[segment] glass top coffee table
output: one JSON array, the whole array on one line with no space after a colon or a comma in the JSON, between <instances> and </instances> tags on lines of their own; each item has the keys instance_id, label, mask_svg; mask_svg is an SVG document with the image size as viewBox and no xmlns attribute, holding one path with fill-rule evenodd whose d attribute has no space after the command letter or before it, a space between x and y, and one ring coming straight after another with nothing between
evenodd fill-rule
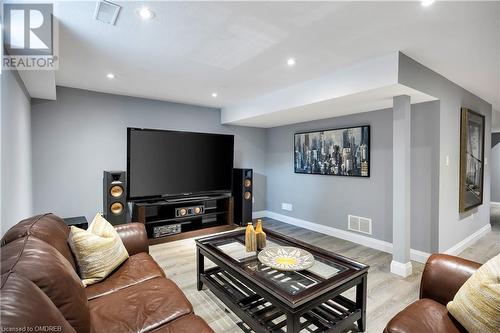
<instances>
[{"instance_id":1,"label":"glass top coffee table","mask_svg":"<svg viewBox=\"0 0 500 333\"><path fill-rule=\"evenodd\" d=\"M267 247L278 246L294 246L307 250L314 256L315 262L313 266L305 270L297 272L279 271L264 265L258 260L256 252L246 252L244 244L244 230L217 235L196 240L197 250L197 287L200 291L204 284L255 332L341 332L357 323L358 331L364 331L366 326L366 291L368 266L339 255L275 232L265 229L267 236ZM356 300L351 300L341 295L350 288L356 288ZM205 270L205 257L216 265Z\"/></svg>"}]
</instances>

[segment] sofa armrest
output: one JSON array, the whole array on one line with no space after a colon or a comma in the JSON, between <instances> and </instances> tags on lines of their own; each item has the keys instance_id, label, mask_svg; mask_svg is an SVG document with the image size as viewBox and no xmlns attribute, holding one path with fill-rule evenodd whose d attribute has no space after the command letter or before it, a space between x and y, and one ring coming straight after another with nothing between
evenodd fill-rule
<instances>
[{"instance_id":1,"label":"sofa armrest","mask_svg":"<svg viewBox=\"0 0 500 333\"><path fill-rule=\"evenodd\" d=\"M130 256L143 252L149 253L149 244L147 235L144 224L140 223L128 223L122 225L116 226L115 229L120 237Z\"/></svg>"},{"instance_id":2,"label":"sofa armrest","mask_svg":"<svg viewBox=\"0 0 500 333\"><path fill-rule=\"evenodd\" d=\"M423 271L420 288L420 298L428 298L445 305L452 300L459 289L465 282L481 265L481 264L461 258L444 254L433 254L428 259Z\"/></svg>"}]
</instances>

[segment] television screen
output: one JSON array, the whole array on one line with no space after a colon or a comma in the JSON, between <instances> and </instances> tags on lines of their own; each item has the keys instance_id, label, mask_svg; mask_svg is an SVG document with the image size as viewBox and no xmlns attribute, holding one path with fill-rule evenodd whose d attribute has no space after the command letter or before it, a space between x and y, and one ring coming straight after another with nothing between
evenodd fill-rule
<instances>
[{"instance_id":1,"label":"television screen","mask_svg":"<svg viewBox=\"0 0 500 333\"><path fill-rule=\"evenodd\" d=\"M128 198L133 200L166 196L176 196L190 194L231 191L234 147L234 135L213 134L146 129L127 128L127 176Z\"/></svg>"}]
</instances>

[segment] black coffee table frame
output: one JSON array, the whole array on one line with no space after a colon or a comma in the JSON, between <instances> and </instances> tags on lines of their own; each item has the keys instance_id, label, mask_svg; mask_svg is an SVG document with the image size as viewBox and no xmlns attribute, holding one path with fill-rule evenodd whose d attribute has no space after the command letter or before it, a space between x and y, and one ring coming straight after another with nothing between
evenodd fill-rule
<instances>
[{"instance_id":1,"label":"black coffee table frame","mask_svg":"<svg viewBox=\"0 0 500 333\"><path fill-rule=\"evenodd\" d=\"M351 327L356 322L359 331L365 331L366 325L367 274L369 267L338 255L299 241L290 239L283 235L267 230L268 237L277 239L289 245L304 248L315 255L328 256L337 260L350 267L349 271L327 280L308 292L292 299L282 291L257 280L243 268L233 262L231 258L210 244L221 239L240 236L244 231L233 232L200 239L196 240L197 250L197 289L201 290L204 284L231 310L256 333L281 332L294 333L299 332L306 327L315 329L310 332L341 332ZM341 294L354 287L356 288L356 300L352 301ZM204 261L205 256L217 266L205 270Z\"/></svg>"}]
</instances>

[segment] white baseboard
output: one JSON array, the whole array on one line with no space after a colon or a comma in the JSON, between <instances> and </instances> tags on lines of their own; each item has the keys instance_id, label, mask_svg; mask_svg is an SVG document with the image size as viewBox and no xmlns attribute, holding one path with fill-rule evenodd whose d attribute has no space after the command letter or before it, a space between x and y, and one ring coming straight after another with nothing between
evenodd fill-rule
<instances>
[{"instance_id":1,"label":"white baseboard","mask_svg":"<svg viewBox=\"0 0 500 333\"><path fill-rule=\"evenodd\" d=\"M391 262L390 268L390 272L397 275L405 278L412 274L412 266L411 262L403 263L393 260Z\"/></svg>"},{"instance_id":2,"label":"white baseboard","mask_svg":"<svg viewBox=\"0 0 500 333\"><path fill-rule=\"evenodd\" d=\"M500 207L500 202L495 202L491 201L490 204L492 207Z\"/></svg>"},{"instance_id":3,"label":"white baseboard","mask_svg":"<svg viewBox=\"0 0 500 333\"><path fill-rule=\"evenodd\" d=\"M456 244L444 252L445 254L454 255L458 255L468 247L472 245L490 231L491 231L491 224L487 224L472 234Z\"/></svg>"},{"instance_id":4,"label":"white baseboard","mask_svg":"<svg viewBox=\"0 0 500 333\"><path fill-rule=\"evenodd\" d=\"M331 227L318 224L300 219L284 215L269 211L267 211L267 217L300 227L349 241L367 246L385 252L392 253L392 244L388 242L357 234L347 231Z\"/></svg>"},{"instance_id":5,"label":"white baseboard","mask_svg":"<svg viewBox=\"0 0 500 333\"><path fill-rule=\"evenodd\" d=\"M252 219L261 218L265 217L266 215L266 211L264 210L260 211L253 211L252 214Z\"/></svg>"},{"instance_id":6,"label":"white baseboard","mask_svg":"<svg viewBox=\"0 0 500 333\"><path fill-rule=\"evenodd\" d=\"M254 218L267 217L286 223L314 231L349 241L381 251L392 254L393 244L388 242L380 240L337 228L322 225L308 221L273 212L271 211L260 211L253 214L259 213L261 215ZM419 250L411 249L410 252L410 259L421 263L425 263L431 254Z\"/></svg>"},{"instance_id":7,"label":"white baseboard","mask_svg":"<svg viewBox=\"0 0 500 333\"><path fill-rule=\"evenodd\" d=\"M410 259L417 262L422 263L426 263L431 254L426 252L414 249L410 249Z\"/></svg>"},{"instance_id":8,"label":"white baseboard","mask_svg":"<svg viewBox=\"0 0 500 333\"><path fill-rule=\"evenodd\" d=\"M273 212L271 211L264 210L252 213L254 218L258 218L267 217L286 223L314 231L349 241L378 250L388 253L392 253L393 244L391 243L362 235L361 235L348 231L332 227L322 225L308 221ZM447 250L444 253L452 255L457 255L480 239L491 230L491 225L488 224L483 227L474 233ZM410 249L410 259L417 262L425 263L431 254L426 252L414 249ZM492 202L492 205L497 204Z\"/></svg>"}]
</instances>

